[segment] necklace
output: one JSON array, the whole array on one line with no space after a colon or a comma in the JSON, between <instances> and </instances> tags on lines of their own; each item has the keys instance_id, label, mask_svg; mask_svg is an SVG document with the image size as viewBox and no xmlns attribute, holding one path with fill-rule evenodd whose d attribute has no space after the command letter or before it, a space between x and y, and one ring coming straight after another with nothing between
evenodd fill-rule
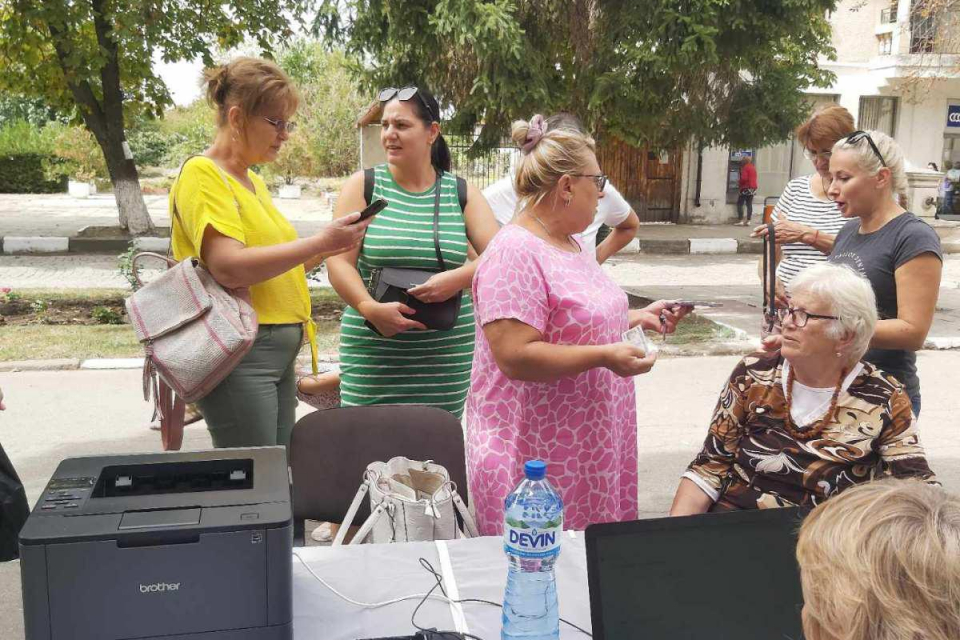
<instances>
[{"instance_id":1,"label":"necklace","mask_svg":"<svg viewBox=\"0 0 960 640\"><path fill-rule=\"evenodd\" d=\"M538 222L545 232L549 238L555 238L543 221L537 215L533 213L528 211L529 215L530 215ZM571 245L579 249L575 242L569 236L565 236L566 241Z\"/></svg>"},{"instance_id":2,"label":"necklace","mask_svg":"<svg viewBox=\"0 0 960 640\"><path fill-rule=\"evenodd\" d=\"M823 417L812 425L802 431L793 423L791 411L792 397L792 391L795 374L794 367L790 367L787 377L785 400L786 400L786 412L784 420L784 427L789 434L799 441L806 441L818 437L835 415L839 396L844 380L848 372L845 368L841 370L837 385L834 390L828 410Z\"/></svg>"}]
</instances>

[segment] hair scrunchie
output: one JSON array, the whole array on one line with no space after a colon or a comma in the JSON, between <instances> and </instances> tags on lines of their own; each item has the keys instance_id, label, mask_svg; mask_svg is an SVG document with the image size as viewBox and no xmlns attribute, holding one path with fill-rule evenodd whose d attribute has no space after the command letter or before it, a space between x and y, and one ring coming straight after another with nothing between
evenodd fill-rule
<instances>
[{"instance_id":1,"label":"hair scrunchie","mask_svg":"<svg viewBox=\"0 0 960 640\"><path fill-rule=\"evenodd\" d=\"M546 132L546 125L544 117L540 114L536 114L530 119L528 131L526 135L524 143L521 148L522 154L529 154Z\"/></svg>"}]
</instances>

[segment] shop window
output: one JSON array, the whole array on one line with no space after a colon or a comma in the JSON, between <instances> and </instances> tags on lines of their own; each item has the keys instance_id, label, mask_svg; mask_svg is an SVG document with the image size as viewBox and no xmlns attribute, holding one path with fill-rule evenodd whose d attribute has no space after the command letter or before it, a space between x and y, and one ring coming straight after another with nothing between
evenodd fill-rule
<instances>
[{"instance_id":1,"label":"shop window","mask_svg":"<svg viewBox=\"0 0 960 640\"><path fill-rule=\"evenodd\" d=\"M898 98L886 96L862 96L859 103L858 128L864 130L879 130L894 138L896 130L896 121L898 113Z\"/></svg>"}]
</instances>

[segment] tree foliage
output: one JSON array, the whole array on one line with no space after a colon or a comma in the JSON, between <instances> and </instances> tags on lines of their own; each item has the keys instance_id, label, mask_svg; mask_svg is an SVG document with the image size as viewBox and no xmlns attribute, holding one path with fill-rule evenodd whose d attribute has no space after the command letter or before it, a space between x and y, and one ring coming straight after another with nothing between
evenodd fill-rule
<instances>
[{"instance_id":1,"label":"tree foliage","mask_svg":"<svg viewBox=\"0 0 960 640\"><path fill-rule=\"evenodd\" d=\"M347 175L359 166L358 134L355 125L359 112L370 100L358 88L345 55L339 51L326 51L321 43L300 38L282 49L277 54L277 62L291 77L299 89L301 101L296 118L299 126L284 146L277 161L262 168L268 177L278 176L289 184L296 177L319 177Z\"/></svg>"},{"instance_id":2,"label":"tree foliage","mask_svg":"<svg viewBox=\"0 0 960 640\"><path fill-rule=\"evenodd\" d=\"M0 0L0 90L41 99L59 113L76 113L102 149L117 197L122 225L139 234L152 228L139 188L135 165L124 156L125 119L135 115L159 116L172 103L169 91L153 70L155 56L169 62L199 58L212 65L214 49L229 49L251 37L263 51L270 51L278 41L289 37L294 29L289 16L302 16L311 0L234 0L229 3L211 0Z\"/></svg>"},{"instance_id":3,"label":"tree foliage","mask_svg":"<svg viewBox=\"0 0 960 640\"><path fill-rule=\"evenodd\" d=\"M455 113L450 124L465 133L482 124L481 144L493 144L515 118L565 110L575 113L596 133L609 132L630 143L669 148L695 137L704 143L749 147L783 139L806 114L801 92L808 88L828 86L833 76L817 67L818 55L833 55L826 12L834 8L835 0L430 0L323 0L313 28L346 46L351 55L370 63L363 76L371 95L375 88L423 82L437 93L444 107Z\"/></svg>"}]
</instances>

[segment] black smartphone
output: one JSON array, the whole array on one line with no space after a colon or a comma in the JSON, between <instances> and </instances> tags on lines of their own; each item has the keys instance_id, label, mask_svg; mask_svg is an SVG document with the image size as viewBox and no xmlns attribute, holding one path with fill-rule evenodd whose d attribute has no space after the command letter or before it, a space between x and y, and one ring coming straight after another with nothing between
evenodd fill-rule
<instances>
[{"instance_id":1,"label":"black smartphone","mask_svg":"<svg viewBox=\"0 0 960 640\"><path fill-rule=\"evenodd\" d=\"M387 207L388 203L386 200L381 199L377 199L361 211L359 219L351 224L356 224L377 214Z\"/></svg>"},{"instance_id":2,"label":"black smartphone","mask_svg":"<svg viewBox=\"0 0 960 640\"><path fill-rule=\"evenodd\" d=\"M719 302L694 300L678 300L673 305L676 306L692 308L699 307L714 308L723 306L723 304Z\"/></svg>"}]
</instances>

